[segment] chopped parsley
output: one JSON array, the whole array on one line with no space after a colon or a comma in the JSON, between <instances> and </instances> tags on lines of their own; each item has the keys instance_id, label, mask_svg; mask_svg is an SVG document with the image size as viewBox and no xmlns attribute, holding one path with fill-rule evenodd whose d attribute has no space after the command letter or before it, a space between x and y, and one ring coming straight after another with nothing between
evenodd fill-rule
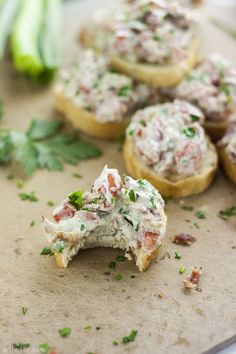
<instances>
[{"instance_id":1,"label":"chopped parsley","mask_svg":"<svg viewBox=\"0 0 236 354\"><path fill-rule=\"evenodd\" d=\"M16 177L12 174L9 174L7 177L8 180L12 180Z\"/></svg>"},{"instance_id":2,"label":"chopped parsley","mask_svg":"<svg viewBox=\"0 0 236 354\"><path fill-rule=\"evenodd\" d=\"M144 187L145 185L145 184L144 180L140 179L138 179L137 182L139 186L140 187Z\"/></svg>"},{"instance_id":3,"label":"chopped parsley","mask_svg":"<svg viewBox=\"0 0 236 354\"><path fill-rule=\"evenodd\" d=\"M56 247L56 252L61 253L63 253L64 247L64 242L62 241L58 241L60 242L57 242L55 249Z\"/></svg>"},{"instance_id":4,"label":"chopped parsley","mask_svg":"<svg viewBox=\"0 0 236 354\"><path fill-rule=\"evenodd\" d=\"M130 85L126 85L122 87L121 88L118 92L118 94L117 92L118 96L123 97L129 96L127 95L129 94L132 87Z\"/></svg>"},{"instance_id":5,"label":"chopped parsley","mask_svg":"<svg viewBox=\"0 0 236 354\"><path fill-rule=\"evenodd\" d=\"M44 247L41 252L40 254L43 255L51 255L49 256L53 255L53 253L50 247Z\"/></svg>"},{"instance_id":6,"label":"chopped parsley","mask_svg":"<svg viewBox=\"0 0 236 354\"><path fill-rule=\"evenodd\" d=\"M156 204L153 196L151 196L150 201L152 205L153 208L156 209L157 209L157 205Z\"/></svg>"},{"instance_id":7,"label":"chopped parsley","mask_svg":"<svg viewBox=\"0 0 236 354\"><path fill-rule=\"evenodd\" d=\"M182 257L180 253L179 252L175 252L175 258L177 259L181 259Z\"/></svg>"},{"instance_id":8,"label":"chopped parsley","mask_svg":"<svg viewBox=\"0 0 236 354\"><path fill-rule=\"evenodd\" d=\"M112 341L112 344L116 346L119 345L119 341L115 339L115 340Z\"/></svg>"},{"instance_id":9,"label":"chopped parsley","mask_svg":"<svg viewBox=\"0 0 236 354\"><path fill-rule=\"evenodd\" d=\"M50 348L48 344L49 343L43 343L39 345L39 349L40 353L46 353L44 354L48 353L48 352Z\"/></svg>"},{"instance_id":10,"label":"chopped parsley","mask_svg":"<svg viewBox=\"0 0 236 354\"><path fill-rule=\"evenodd\" d=\"M192 122L194 122L199 121L199 117L195 115L191 114L191 118Z\"/></svg>"},{"instance_id":11,"label":"chopped parsley","mask_svg":"<svg viewBox=\"0 0 236 354\"><path fill-rule=\"evenodd\" d=\"M195 222L192 224L196 227L195 228L199 229L200 228L198 224Z\"/></svg>"},{"instance_id":12,"label":"chopped parsley","mask_svg":"<svg viewBox=\"0 0 236 354\"><path fill-rule=\"evenodd\" d=\"M116 262L115 261L111 261L112 262L109 262L108 266L110 267L108 268L115 269L116 267Z\"/></svg>"},{"instance_id":13,"label":"chopped parsley","mask_svg":"<svg viewBox=\"0 0 236 354\"><path fill-rule=\"evenodd\" d=\"M37 202L38 200L39 199L35 196L35 192L33 191L29 193L25 192L23 192L18 194L21 200L24 201Z\"/></svg>"},{"instance_id":14,"label":"chopped parsley","mask_svg":"<svg viewBox=\"0 0 236 354\"><path fill-rule=\"evenodd\" d=\"M132 330L129 335L122 338L122 343L126 344L131 342L135 340L135 338L137 335L138 331L136 330Z\"/></svg>"},{"instance_id":15,"label":"chopped parsley","mask_svg":"<svg viewBox=\"0 0 236 354\"><path fill-rule=\"evenodd\" d=\"M155 41L161 41L161 39L159 35L156 35L153 37Z\"/></svg>"},{"instance_id":16,"label":"chopped parsley","mask_svg":"<svg viewBox=\"0 0 236 354\"><path fill-rule=\"evenodd\" d=\"M47 203L47 205L51 207L55 205L56 204L52 201L50 199Z\"/></svg>"},{"instance_id":17,"label":"chopped parsley","mask_svg":"<svg viewBox=\"0 0 236 354\"><path fill-rule=\"evenodd\" d=\"M88 325L84 327L85 330L89 330L93 327L90 325Z\"/></svg>"},{"instance_id":18,"label":"chopped parsley","mask_svg":"<svg viewBox=\"0 0 236 354\"><path fill-rule=\"evenodd\" d=\"M76 178L81 179L82 177L83 176L78 173L73 173L73 175L72 176Z\"/></svg>"},{"instance_id":19,"label":"chopped parsley","mask_svg":"<svg viewBox=\"0 0 236 354\"><path fill-rule=\"evenodd\" d=\"M61 337L68 337L71 333L71 328L67 327L65 327L63 328L58 330L58 334L59 333Z\"/></svg>"},{"instance_id":20,"label":"chopped parsley","mask_svg":"<svg viewBox=\"0 0 236 354\"><path fill-rule=\"evenodd\" d=\"M122 262L126 261L126 257L121 255L118 255L115 260L118 262Z\"/></svg>"},{"instance_id":21,"label":"chopped parsley","mask_svg":"<svg viewBox=\"0 0 236 354\"><path fill-rule=\"evenodd\" d=\"M75 191L68 195L69 201L69 203L75 207L77 211L78 210L81 209L83 205L83 192L81 191Z\"/></svg>"},{"instance_id":22,"label":"chopped parsley","mask_svg":"<svg viewBox=\"0 0 236 354\"><path fill-rule=\"evenodd\" d=\"M115 280L119 281L123 279L123 276L120 274L116 274L114 277Z\"/></svg>"},{"instance_id":23,"label":"chopped parsley","mask_svg":"<svg viewBox=\"0 0 236 354\"><path fill-rule=\"evenodd\" d=\"M129 199L133 202L135 202L137 199L137 193L133 190L135 189L130 189L128 193L129 197Z\"/></svg>"},{"instance_id":24,"label":"chopped parsley","mask_svg":"<svg viewBox=\"0 0 236 354\"><path fill-rule=\"evenodd\" d=\"M235 216L236 214L236 206L231 206L233 207L230 207L220 211L218 214L218 217L222 219L223 220L228 220L231 216Z\"/></svg>"},{"instance_id":25,"label":"chopped parsley","mask_svg":"<svg viewBox=\"0 0 236 354\"><path fill-rule=\"evenodd\" d=\"M83 231L85 229L85 225L83 224L81 224L80 229L80 231Z\"/></svg>"},{"instance_id":26,"label":"chopped parsley","mask_svg":"<svg viewBox=\"0 0 236 354\"><path fill-rule=\"evenodd\" d=\"M32 220L30 224L30 225L32 228L35 224L35 220Z\"/></svg>"},{"instance_id":27,"label":"chopped parsley","mask_svg":"<svg viewBox=\"0 0 236 354\"><path fill-rule=\"evenodd\" d=\"M136 130L132 129L128 131L128 135L131 136L133 136L135 132L135 131Z\"/></svg>"},{"instance_id":28,"label":"chopped parsley","mask_svg":"<svg viewBox=\"0 0 236 354\"><path fill-rule=\"evenodd\" d=\"M179 269L179 273L182 274L185 272L186 268L184 267L180 267Z\"/></svg>"},{"instance_id":29,"label":"chopped parsley","mask_svg":"<svg viewBox=\"0 0 236 354\"><path fill-rule=\"evenodd\" d=\"M199 219L205 219L206 217L205 212L201 210L199 210L195 212L195 216Z\"/></svg>"},{"instance_id":30,"label":"chopped parsley","mask_svg":"<svg viewBox=\"0 0 236 354\"><path fill-rule=\"evenodd\" d=\"M31 345L28 343L13 343L13 347L14 349L23 350L29 348Z\"/></svg>"},{"instance_id":31,"label":"chopped parsley","mask_svg":"<svg viewBox=\"0 0 236 354\"><path fill-rule=\"evenodd\" d=\"M22 314L25 315L27 315L25 314L29 311L28 310L26 307L22 307L21 311L22 309Z\"/></svg>"},{"instance_id":32,"label":"chopped parsley","mask_svg":"<svg viewBox=\"0 0 236 354\"><path fill-rule=\"evenodd\" d=\"M182 131L187 137L191 138L195 136L196 134L195 128L193 127L185 127Z\"/></svg>"},{"instance_id":33,"label":"chopped parsley","mask_svg":"<svg viewBox=\"0 0 236 354\"><path fill-rule=\"evenodd\" d=\"M22 189L24 186L24 181L20 179L18 180L17 180L16 184L17 188Z\"/></svg>"},{"instance_id":34,"label":"chopped parsley","mask_svg":"<svg viewBox=\"0 0 236 354\"><path fill-rule=\"evenodd\" d=\"M182 209L188 211L193 211L194 209L194 207L193 206L185 205L187 206L182 206Z\"/></svg>"}]
</instances>

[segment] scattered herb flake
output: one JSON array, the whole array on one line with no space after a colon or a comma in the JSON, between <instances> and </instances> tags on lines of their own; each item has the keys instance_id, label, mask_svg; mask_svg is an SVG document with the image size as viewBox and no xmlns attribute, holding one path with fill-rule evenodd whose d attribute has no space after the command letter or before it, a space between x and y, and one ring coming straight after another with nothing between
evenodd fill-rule
<instances>
[{"instance_id":1,"label":"scattered herb flake","mask_svg":"<svg viewBox=\"0 0 236 354\"><path fill-rule=\"evenodd\" d=\"M181 259L182 257L180 253L179 252L175 252L175 258L177 259Z\"/></svg>"},{"instance_id":2,"label":"scattered herb flake","mask_svg":"<svg viewBox=\"0 0 236 354\"><path fill-rule=\"evenodd\" d=\"M114 259L118 262L122 262L126 261L126 257L121 255L117 255L116 259Z\"/></svg>"},{"instance_id":3,"label":"scattered herb flake","mask_svg":"<svg viewBox=\"0 0 236 354\"><path fill-rule=\"evenodd\" d=\"M56 204L52 201L50 199L47 203L47 205L51 207L55 205Z\"/></svg>"},{"instance_id":4,"label":"scattered herb flake","mask_svg":"<svg viewBox=\"0 0 236 354\"><path fill-rule=\"evenodd\" d=\"M83 224L81 224L80 229L82 232L85 228L85 225Z\"/></svg>"},{"instance_id":5,"label":"scattered herb flake","mask_svg":"<svg viewBox=\"0 0 236 354\"><path fill-rule=\"evenodd\" d=\"M185 205L187 206L182 206L182 209L186 211L193 211L194 209L194 207L193 206Z\"/></svg>"},{"instance_id":6,"label":"scattered herb flake","mask_svg":"<svg viewBox=\"0 0 236 354\"><path fill-rule=\"evenodd\" d=\"M135 338L137 335L138 331L136 330L132 330L129 335L122 338L122 343L126 344L131 342L135 340Z\"/></svg>"},{"instance_id":7,"label":"scattered herb flake","mask_svg":"<svg viewBox=\"0 0 236 354\"><path fill-rule=\"evenodd\" d=\"M199 117L195 115L191 114L192 123L193 122L199 121Z\"/></svg>"},{"instance_id":8,"label":"scattered herb flake","mask_svg":"<svg viewBox=\"0 0 236 354\"><path fill-rule=\"evenodd\" d=\"M50 348L48 344L49 343L43 343L39 345L39 349L40 353L46 353L44 354L48 353L48 352Z\"/></svg>"},{"instance_id":9,"label":"scattered herb flake","mask_svg":"<svg viewBox=\"0 0 236 354\"><path fill-rule=\"evenodd\" d=\"M133 136L135 132L135 130L134 129L130 129L128 132L129 137L130 136Z\"/></svg>"},{"instance_id":10,"label":"scattered herb flake","mask_svg":"<svg viewBox=\"0 0 236 354\"><path fill-rule=\"evenodd\" d=\"M180 267L179 269L179 273L182 274L185 272L186 268L187 267Z\"/></svg>"},{"instance_id":11,"label":"scattered herb flake","mask_svg":"<svg viewBox=\"0 0 236 354\"><path fill-rule=\"evenodd\" d=\"M132 87L130 85L126 85L124 86L118 91L117 95L121 97L125 97L129 95L127 94L129 94Z\"/></svg>"},{"instance_id":12,"label":"scattered herb flake","mask_svg":"<svg viewBox=\"0 0 236 354\"><path fill-rule=\"evenodd\" d=\"M114 340L113 339L112 344L116 346L119 345L119 341L118 340Z\"/></svg>"},{"instance_id":13,"label":"scattered herb flake","mask_svg":"<svg viewBox=\"0 0 236 354\"><path fill-rule=\"evenodd\" d=\"M35 220L32 220L30 224L30 225L32 228L35 224Z\"/></svg>"},{"instance_id":14,"label":"scattered herb flake","mask_svg":"<svg viewBox=\"0 0 236 354\"><path fill-rule=\"evenodd\" d=\"M123 276L120 274L116 274L114 277L114 279L118 281L122 280Z\"/></svg>"},{"instance_id":15,"label":"scattered herb flake","mask_svg":"<svg viewBox=\"0 0 236 354\"><path fill-rule=\"evenodd\" d=\"M23 350L29 348L31 345L28 343L13 343L13 347L14 349Z\"/></svg>"},{"instance_id":16,"label":"scattered herb flake","mask_svg":"<svg viewBox=\"0 0 236 354\"><path fill-rule=\"evenodd\" d=\"M35 196L35 192L33 191L31 192L23 192L18 194L21 200L24 201L37 202L38 200L39 199Z\"/></svg>"},{"instance_id":17,"label":"scattered herb flake","mask_svg":"<svg viewBox=\"0 0 236 354\"><path fill-rule=\"evenodd\" d=\"M63 253L64 249L64 242L62 241L58 241L55 248L56 248L56 252L61 253Z\"/></svg>"},{"instance_id":18,"label":"scattered herb flake","mask_svg":"<svg viewBox=\"0 0 236 354\"><path fill-rule=\"evenodd\" d=\"M81 177L83 176L78 173L73 173L73 177L80 179L83 178Z\"/></svg>"},{"instance_id":19,"label":"scattered herb flake","mask_svg":"<svg viewBox=\"0 0 236 354\"><path fill-rule=\"evenodd\" d=\"M137 199L137 193L133 190L135 189L130 189L128 195L129 195L129 199L133 202L135 202Z\"/></svg>"},{"instance_id":20,"label":"scattered herb flake","mask_svg":"<svg viewBox=\"0 0 236 354\"><path fill-rule=\"evenodd\" d=\"M195 128L193 127L185 127L182 131L187 137L191 138L195 136L196 134Z\"/></svg>"},{"instance_id":21,"label":"scattered herb flake","mask_svg":"<svg viewBox=\"0 0 236 354\"><path fill-rule=\"evenodd\" d=\"M109 262L108 266L110 267L108 268L115 269L116 267L116 262L115 261L111 261L112 262Z\"/></svg>"},{"instance_id":22,"label":"scattered herb flake","mask_svg":"<svg viewBox=\"0 0 236 354\"><path fill-rule=\"evenodd\" d=\"M43 255L51 255L49 256L53 255L53 253L50 247L44 247L41 252L40 254Z\"/></svg>"},{"instance_id":23,"label":"scattered herb flake","mask_svg":"<svg viewBox=\"0 0 236 354\"><path fill-rule=\"evenodd\" d=\"M93 327L90 325L88 325L84 327L85 330L89 330Z\"/></svg>"},{"instance_id":24,"label":"scattered herb flake","mask_svg":"<svg viewBox=\"0 0 236 354\"><path fill-rule=\"evenodd\" d=\"M17 180L16 184L17 188L22 189L24 186L24 181L20 179L18 180Z\"/></svg>"},{"instance_id":25,"label":"scattered herb flake","mask_svg":"<svg viewBox=\"0 0 236 354\"><path fill-rule=\"evenodd\" d=\"M161 39L159 35L156 35L153 37L155 41L160 41Z\"/></svg>"},{"instance_id":26,"label":"scattered herb flake","mask_svg":"<svg viewBox=\"0 0 236 354\"><path fill-rule=\"evenodd\" d=\"M22 314L25 315L27 315L25 314L29 311L28 310L26 307L22 307Z\"/></svg>"},{"instance_id":27,"label":"scattered herb flake","mask_svg":"<svg viewBox=\"0 0 236 354\"><path fill-rule=\"evenodd\" d=\"M192 224L196 227L195 228L199 229L201 227L195 222Z\"/></svg>"},{"instance_id":28,"label":"scattered herb flake","mask_svg":"<svg viewBox=\"0 0 236 354\"><path fill-rule=\"evenodd\" d=\"M77 211L78 210L81 209L83 205L83 192L81 191L75 191L68 195L69 201L69 203L75 207Z\"/></svg>"},{"instance_id":29,"label":"scattered herb flake","mask_svg":"<svg viewBox=\"0 0 236 354\"><path fill-rule=\"evenodd\" d=\"M58 330L58 334L59 333L61 337L68 337L71 333L71 328L67 327L65 327L63 328Z\"/></svg>"},{"instance_id":30,"label":"scattered herb flake","mask_svg":"<svg viewBox=\"0 0 236 354\"><path fill-rule=\"evenodd\" d=\"M205 212L201 210L199 210L195 212L195 216L199 219L205 219L206 217Z\"/></svg>"},{"instance_id":31,"label":"scattered herb flake","mask_svg":"<svg viewBox=\"0 0 236 354\"><path fill-rule=\"evenodd\" d=\"M228 220L231 216L235 216L236 214L236 206L231 206L233 207L230 207L220 211L218 214L218 217L222 219L223 220Z\"/></svg>"},{"instance_id":32,"label":"scattered herb flake","mask_svg":"<svg viewBox=\"0 0 236 354\"><path fill-rule=\"evenodd\" d=\"M7 177L8 180L12 180L16 177L12 174L9 174Z\"/></svg>"}]
</instances>

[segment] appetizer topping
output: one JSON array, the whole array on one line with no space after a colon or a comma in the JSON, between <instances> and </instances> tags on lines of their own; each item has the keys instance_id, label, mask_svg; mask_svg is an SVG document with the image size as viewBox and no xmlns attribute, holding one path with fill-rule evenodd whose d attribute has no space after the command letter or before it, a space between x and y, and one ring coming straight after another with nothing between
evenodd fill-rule
<instances>
[{"instance_id":1,"label":"appetizer topping","mask_svg":"<svg viewBox=\"0 0 236 354\"><path fill-rule=\"evenodd\" d=\"M199 63L199 64L176 88L165 90L171 97L173 97L186 100L198 106L203 112L209 121L216 121L218 122L228 120L229 118L235 110L236 98L236 68L233 68L229 62L220 56L215 54L208 59Z\"/></svg>"},{"instance_id":2,"label":"appetizer topping","mask_svg":"<svg viewBox=\"0 0 236 354\"><path fill-rule=\"evenodd\" d=\"M218 143L219 146L225 146L226 152L228 156L228 157L232 162L232 163L236 164L236 121L233 121L229 126L224 136Z\"/></svg>"},{"instance_id":3,"label":"appetizer topping","mask_svg":"<svg viewBox=\"0 0 236 354\"><path fill-rule=\"evenodd\" d=\"M191 274L185 279L183 280L184 286L187 289L191 289L197 287L198 284L202 273L201 268L199 269L195 267L194 267Z\"/></svg>"},{"instance_id":4,"label":"appetizer topping","mask_svg":"<svg viewBox=\"0 0 236 354\"><path fill-rule=\"evenodd\" d=\"M137 330L132 330L129 335L122 338L122 343L126 344L135 340L136 337L138 332Z\"/></svg>"},{"instance_id":5,"label":"appetizer topping","mask_svg":"<svg viewBox=\"0 0 236 354\"><path fill-rule=\"evenodd\" d=\"M93 113L100 122L109 122L120 121L132 113L136 108L144 105L145 103L156 102L158 97L155 89L149 88L143 84L136 84L132 79L127 76L114 72L110 69L108 60L104 57L95 55L92 51L87 51L73 67L67 69L63 69L60 74L60 80L59 85L65 96L72 100L75 105L80 108Z\"/></svg>"},{"instance_id":6,"label":"appetizer topping","mask_svg":"<svg viewBox=\"0 0 236 354\"><path fill-rule=\"evenodd\" d=\"M127 258L130 258L129 251L135 256L138 267L142 269L142 259L158 249L161 245L165 231L166 223L166 217L164 211L164 202L160 195L152 185L145 180L135 180L129 176L121 177L116 169L109 169L105 166L101 174L95 182L90 192L83 192L79 191L69 194L68 198L54 211L54 218L57 223L55 224L44 218L42 224L51 247L52 251L56 254L60 253L65 267L73 256L82 248L96 247L101 246L108 247L121 248L127 252ZM117 256L116 261L124 261L124 256ZM108 267L115 268L116 262L110 262Z\"/></svg>"},{"instance_id":7,"label":"appetizer topping","mask_svg":"<svg viewBox=\"0 0 236 354\"><path fill-rule=\"evenodd\" d=\"M207 149L207 142L203 129L200 124L203 120L203 115L199 110L187 102L175 100L173 103L168 103L149 107L143 110L138 111L133 117L130 125L127 130L127 135L133 135L135 147L141 159L156 172L160 175L164 177L178 176L180 178L193 175L198 174L201 169L203 160ZM191 116L198 117L198 121L193 121Z\"/></svg>"},{"instance_id":8,"label":"appetizer topping","mask_svg":"<svg viewBox=\"0 0 236 354\"><path fill-rule=\"evenodd\" d=\"M194 13L190 10L165 0L141 0L137 1L132 1L129 5L125 7L124 12L112 17L112 22L108 20L101 22L98 26L94 28L96 45L99 48L106 49L113 55L121 57L131 62L141 62L155 64L169 64L178 63L186 57L194 37L195 37L197 24Z\"/></svg>"},{"instance_id":9,"label":"appetizer topping","mask_svg":"<svg viewBox=\"0 0 236 354\"><path fill-rule=\"evenodd\" d=\"M235 216L236 214L236 205L231 207L230 207L220 211L218 214L218 217L225 221L229 219L231 216Z\"/></svg>"},{"instance_id":10,"label":"appetizer topping","mask_svg":"<svg viewBox=\"0 0 236 354\"><path fill-rule=\"evenodd\" d=\"M186 245L188 246L190 245L197 240L196 239L194 236L193 236L189 234L185 233L181 233L177 235L176 235L173 240L173 244L174 243L182 245Z\"/></svg>"}]
</instances>

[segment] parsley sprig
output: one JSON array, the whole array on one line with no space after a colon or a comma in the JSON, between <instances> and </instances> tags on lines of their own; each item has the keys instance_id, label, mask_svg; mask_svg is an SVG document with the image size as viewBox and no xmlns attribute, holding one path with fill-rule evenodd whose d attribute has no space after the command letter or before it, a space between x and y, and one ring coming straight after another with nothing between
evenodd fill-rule
<instances>
[{"instance_id":1,"label":"parsley sprig","mask_svg":"<svg viewBox=\"0 0 236 354\"><path fill-rule=\"evenodd\" d=\"M227 208L223 210L222 210L218 213L218 217L224 220L228 220L230 218L228 217L235 216L236 214L236 206L232 206L232 207Z\"/></svg>"},{"instance_id":2,"label":"parsley sprig","mask_svg":"<svg viewBox=\"0 0 236 354\"><path fill-rule=\"evenodd\" d=\"M66 162L75 166L79 161L99 156L101 153L100 149L78 137L78 133L64 133L60 131L62 127L62 122L59 120L52 120L48 121L36 119L33 119L29 127L25 133L12 130L0 130L0 164L5 164L11 162L14 157L24 170L27 175L32 175L35 170L47 168L48 170L61 171L63 170L63 162Z\"/></svg>"}]
</instances>

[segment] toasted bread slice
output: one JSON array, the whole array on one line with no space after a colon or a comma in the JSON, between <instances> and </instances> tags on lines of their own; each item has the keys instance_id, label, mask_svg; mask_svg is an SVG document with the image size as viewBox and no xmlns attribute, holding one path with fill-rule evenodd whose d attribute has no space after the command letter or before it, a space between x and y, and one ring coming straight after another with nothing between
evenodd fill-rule
<instances>
[{"instance_id":1,"label":"toasted bread slice","mask_svg":"<svg viewBox=\"0 0 236 354\"><path fill-rule=\"evenodd\" d=\"M233 163L229 158L226 151L225 146L222 146L218 147L219 154L221 162L227 175L232 182L236 183L236 164Z\"/></svg>"},{"instance_id":2,"label":"toasted bread slice","mask_svg":"<svg viewBox=\"0 0 236 354\"><path fill-rule=\"evenodd\" d=\"M218 158L215 146L209 141L208 144L208 152L205 157L202 168L199 174L194 176L188 177L183 179L179 179L174 176L173 175L171 179L167 179L157 175L150 167L144 164L138 156L135 150L133 139L132 137L127 137L124 146L124 157L128 171L135 178L143 178L147 180L154 186L158 189L162 196L167 197L185 197L191 195L200 193L207 189L212 182L216 173L217 169L218 162Z\"/></svg>"},{"instance_id":3,"label":"toasted bread slice","mask_svg":"<svg viewBox=\"0 0 236 354\"><path fill-rule=\"evenodd\" d=\"M133 63L126 61L126 60L116 56L111 56L111 64L116 70L129 76L139 81L147 84L151 86L156 87L164 88L173 86L178 84L184 77L196 64L198 60L199 39L195 38L190 46L188 55L184 60L177 64L169 65L159 65L140 63ZM95 41L96 31L91 31L93 30L87 28L83 28L80 33L80 40L83 46L87 48L91 48L98 52L99 52L99 48L96 47Z\"/></svg>"},{"instance_id":4,"label":"toasted bread slice","mask_svg":"<svg viewBox=\"0 0 236 354\"><path fill-rule=\"evenodd\" d=\"M96 138L107 139L113 139L117 138L123 134L127 125L129 122L128 118L118 122L110 122L102 123L97 120L94 114L75 105L70 99L66 97L58 85L54 90L54 98L56 109L60 112L72 123L75 128L77 128L88 135Z\"/></svg>"}]
</instances>

